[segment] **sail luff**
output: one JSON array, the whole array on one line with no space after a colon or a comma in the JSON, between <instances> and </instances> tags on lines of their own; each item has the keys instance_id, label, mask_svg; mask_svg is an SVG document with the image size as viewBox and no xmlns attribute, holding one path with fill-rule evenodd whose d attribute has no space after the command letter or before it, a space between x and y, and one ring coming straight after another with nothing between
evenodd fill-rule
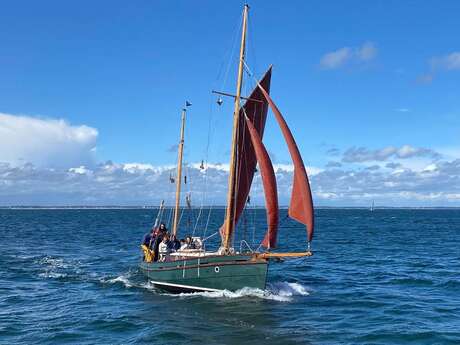
<instances>
[{"instance_id":1,"label":"sail luff","mask_svg":"<svg viewBox=\"0 0 460 345\"><path fill-rule=\"evenodd\" d=\"M222 244L223 248L227 251L231 245L231 238L235 224L236 204L235 200L236 196L236 183L237 175L236 177L237 155L237 141L238 127L240 116L240 100L243 77L243 71L245 52L246 33L247 23L247 18L249 6L245 4L243 12L243 16L242 33L240 50L238 71L237 88L235 100L233 120L232 142L231 155L229 176L226 213L224 234Z\"/></svg>"},{"instance_id":2,"label":"sail luff","mask_svg":"<svg viewBox=\"0 0 460 345\"><path fill-rule=\"evenodd\" d=\"M291 199L289 209L289 216L294 219L306 225L308 242L312 241L314 230L314 217L313 202L309 182L304 163L292 133L283 117L281 113L269 95L262 86L258 82L258 86L271 108L279 125L288 147L294 166L294 176Z\"/></svg>"},{"instance_id":3,"label":"sail luff","mask_svg":"<svg viewBox=\"0 0 460 345\"><path fill-rule=\"evenodd\" d=\"M258 162L264 190L265 201L266 205L267 223L268 228L262 244L265 247L269 249L276 247L277 234L279 217L278 200L276 179L272 163L267 151L256 129L248 117L246 115L245 120L248 128L255 153Z\"/></svg>"}]
</instances>

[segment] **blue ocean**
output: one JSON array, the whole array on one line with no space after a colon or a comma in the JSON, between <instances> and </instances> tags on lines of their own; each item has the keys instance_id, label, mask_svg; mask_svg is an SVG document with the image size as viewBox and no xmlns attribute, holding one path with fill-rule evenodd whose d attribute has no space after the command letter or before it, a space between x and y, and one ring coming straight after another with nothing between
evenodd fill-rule
<instances>
[{"instance_id":1,"label":"blue ocean","mask_svg":"<svg viewBox=\"0 0 460 345\"><path fill-rule=\"evenodd\" d=\"M323 344L460 344L460 210L450 209L425 210L407 209L325 209L316 210L316 231L313 245L314 257L270 263L267 290L244 289L234 292L191 293L175 295L156 290L137 269L140 256L139 242L154 222L157 211L153 209L1 209L0 214L0 344ZM305 248L305 228L286 218L283 210L279 238L280 250L300 250ZM254 209L242 222L236 244L243 239L256 248L264 226L265 214L263 209ZM208 223L207 237L215 232L223 218L223 210L203 210L199 225L187 224L187 216L182 217L183 237L193 230L198 231ZM208 246L217 245L218 239L215 235Z\"/></svg>"}]
</instances>

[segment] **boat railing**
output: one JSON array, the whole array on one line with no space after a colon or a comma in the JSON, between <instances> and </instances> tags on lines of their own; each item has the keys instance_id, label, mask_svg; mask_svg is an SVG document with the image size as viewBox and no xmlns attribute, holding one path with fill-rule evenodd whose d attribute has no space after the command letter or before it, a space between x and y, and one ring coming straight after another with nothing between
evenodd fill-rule
<instances>
[{"instance_id":1,"label":"boat railing","mask_svg":"<svg viewBox=\"0 0 460 345\"><path fill-rule=\"evenodd\" d=\"M240 253L244 252L243 251L243 245L244 245L248 248L251 253L254 253L254 251L251 247L247 242L246 240L241 240L240 245Z\"/></svg>"}]
</instances>

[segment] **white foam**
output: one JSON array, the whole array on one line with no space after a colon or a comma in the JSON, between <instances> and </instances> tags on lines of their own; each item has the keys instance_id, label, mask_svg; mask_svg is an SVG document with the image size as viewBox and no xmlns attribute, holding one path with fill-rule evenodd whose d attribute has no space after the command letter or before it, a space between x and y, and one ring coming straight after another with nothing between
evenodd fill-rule
<instances>
[{"instance_id":1,"label":"white foam","mask_svg":"<svg viewBox=\"0 0 460 345\"><path fill-rule=\"evenodd\" d=\"M44 272L40 273L38 277L56 279L65 277L68 275L65 271L74 266L66 262L60 258L55 258L48 256L46 256L37 261L40 265L44 266L43 268Z\"/></svg>"},{"instance_id":2,"label":"white foam","mask_svg":"<svg viewBox=\"0 0 460 345\"><path fill-rule=\"evenodd\" d=\"M149 281L145 283L141 283L139 286L141 288L142 288L152 291L158 291L156 287Z\"/></svg>"},{"instance_id":3,"label":"white foam","mask_svg":"<svg viewBox=\"0 0 460 345\"><path fill-rule=\"evenodd\" d=\"M51 271L50 272L40 273L39 276L43 278L51 278L55 279L62 278L67 276L67 274L63 273L59 273Z\"/></svg>"},{"instance_id":4,"label":"white foam","mask_svg":"<svg viewBox=\"0 0 460 345\"><path fill-rule=\"evenodd\" d=\"M270 290L279 295L289 297L297 295L304 296L310 295L309 294L306 287L298 283L278 282L276 283L272 283L270 286Z\"/></svg>"},{"instance_id":5,"label":"white foam","mask_svg":"<svg viewBox=\"0 0 460 345\"><path fill-rule=\"evenodd\" d=\"M253 288L246 287L241 289L234 292L227 290L208 292L183 293L178 295L183 297L192 296L200 296L208 298L219 298L234 299L246 297L254 297L262 299L279 301L282 302L288 302L292 299L289 297L274 294L267 290L264 290Z\"/></svg>"},{"instance_id":6,"label":"white foam","mask_svg":"<svg viewBox=\"0 0 460 345\"><path fill-rule=\"evenodd\" d=\"M195 292L191 293L169 294L170 296L191 297L199 296L209 298L215 298L232 299L252 297L268 300L272 300L280 302L291 302L294 296L305 296L310 295L305 287L298 283L279 282L281 283L277 283L271 284L268 289L264 290L255 288L246 287L233 292L228 290L208 292Z\"/></svg>"},{"instance_id":7,"label":"white foam","mask_svg":"<svg viewBox=\"0 0 460 345\"><path fill-rule=\"evenodd\" d=\"M129 275L120 275L120 276L110 279L106 279L102 278L100 282L113 284L118 283L122 283L126 288L130 288L134 285L129 281Z\"/></svg>"},{"instance_id":8,"label":"white foam","mask_svg":"<svg viewBox=\"0 0 460 345\"><path fill-rule=\"evenodd\" d=\"M61 268L66 269L64 268L69 268L69 264L65 263L63 259L48 257L50 256L46 256L39 261L40 264L45 265L53 269L54 268Z\"/></svg>"}]
</instances>

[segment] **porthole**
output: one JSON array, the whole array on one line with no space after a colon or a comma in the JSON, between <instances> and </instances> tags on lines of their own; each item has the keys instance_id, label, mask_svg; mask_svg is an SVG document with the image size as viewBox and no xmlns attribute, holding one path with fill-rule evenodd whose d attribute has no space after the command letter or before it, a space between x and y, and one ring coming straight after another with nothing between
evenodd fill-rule
<instances>
[{"instance_id":1,"label":"porthole","mask_svg":"<svg viewBox=\"0 0 460 345\"><path fill-rule=\"evenodd\" d=\"M217 265L214 269L216 273L219 273L220 269Z\"/></svg>"}]
</instances>

